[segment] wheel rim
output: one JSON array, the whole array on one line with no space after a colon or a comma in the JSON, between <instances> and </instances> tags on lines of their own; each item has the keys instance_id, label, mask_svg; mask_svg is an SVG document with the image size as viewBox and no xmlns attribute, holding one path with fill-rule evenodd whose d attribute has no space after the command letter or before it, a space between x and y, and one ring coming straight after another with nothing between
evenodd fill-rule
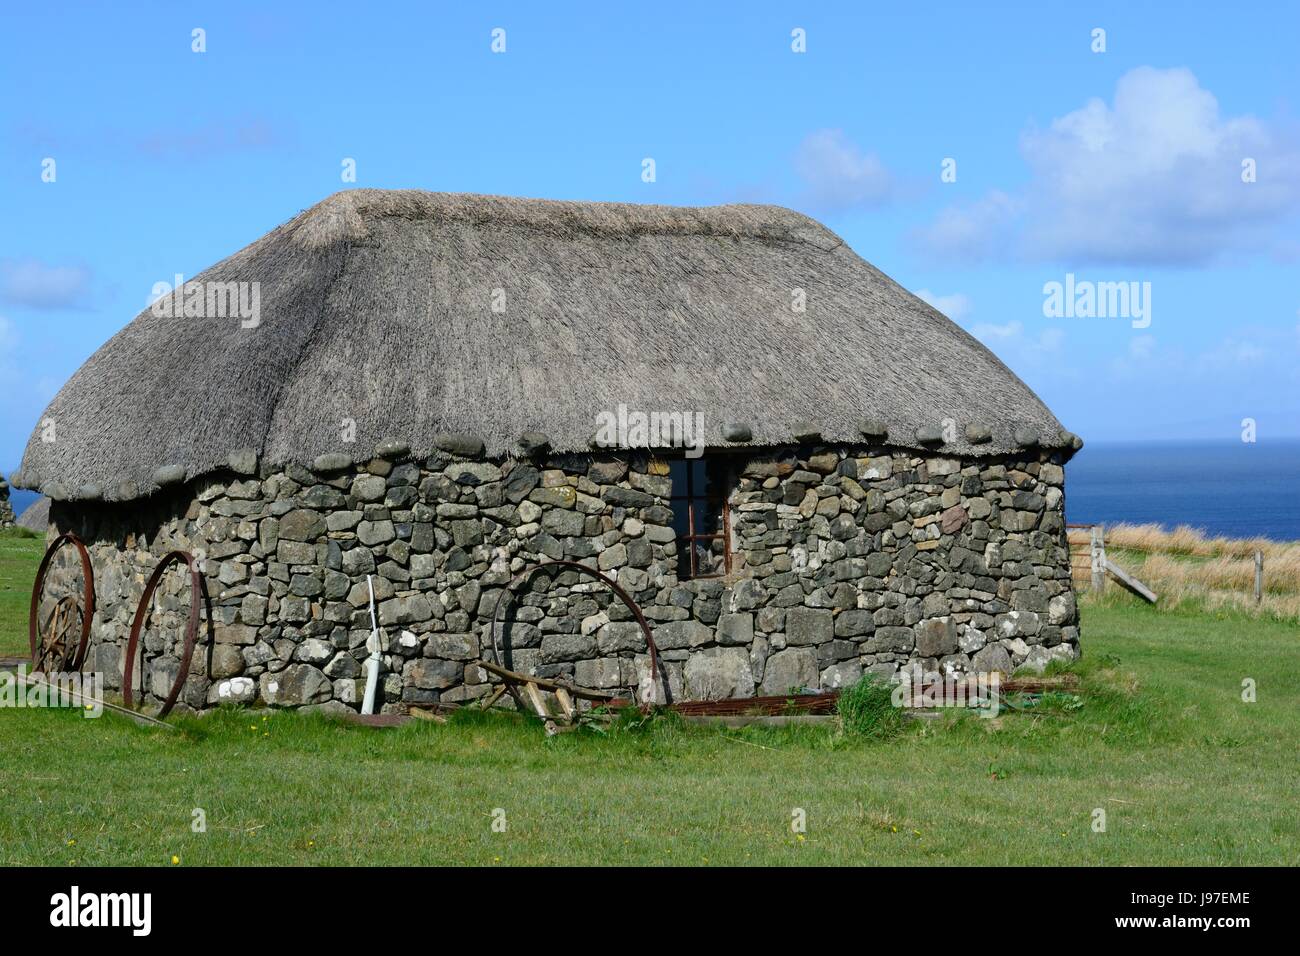
<instances>
[{"instance_id":1,"label":"wheel rim","mask_svg":"<svg viewBox=\"0 0 1300 956\"><path fill-rule=\"evenodd\" d=\"M33 672L40 671L54 662L57 670L79 671L84 661L95 610L95 594L93 569L87 549L75 534L68 532L57 537L48 548L38 569L29 607L29 640L30 656ZM82 596L80 602L74 594L64 595L46 620L47 629L40 626L39 613L47 574L55 556L66 543L74 548L80 561L82 573ZM63 645L64 651L55 662L46 646L52 638L55 647ZM80 617L80 630L67 630L67 621L75 622ZM59 634L51 635L47 632L49 625L57 625Z\"/></svg>"},{"instance_id":2,"label":"wheel rim","mask_svg":"<svg viewBox=\"0 0 1300 956\"><path fill-rule=\"evenodd\" d=\"M167 697L155 717L162 720L174 705L188 677L196 642L200 607L205 595L201 576L192 555L182 551L172 551L161 560L148 581L140 599L127 644L122 686L123 699L126 706L135 710L133 683L135 659L141 632L148 613L150 601L166 570L174 564L183 566L188 570L191 586L191 603L179 671ZM147 694L144 669L142 660L141 675L141 703Z\"/></svg>"}]
</instances>

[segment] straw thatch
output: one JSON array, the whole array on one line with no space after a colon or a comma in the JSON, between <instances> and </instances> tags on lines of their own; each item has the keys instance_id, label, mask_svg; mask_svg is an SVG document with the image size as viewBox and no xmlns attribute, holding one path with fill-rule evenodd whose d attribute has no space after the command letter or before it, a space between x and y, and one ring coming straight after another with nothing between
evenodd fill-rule
<instances>
[{"instance_id":1,"label":"straw thatch","mask_svg":"<svg viewBox=\"0 0 1300 956\"><path fill-rule=\"evenodd\" d=\"M824 226L787 209L749 205L691 208L546 201L405 191L355 190L335 194L197 277L197 281L260 283L260 326L246 329L238 317L171 318L145 311L101 348L66 384L43 417L57 423L57 442L30 441L18 480L60 498L131 498L169 481L225 467L235 450L252 449L265 463L308 462L327 452L365 461L384 438L409 444L415 455L431 452L438 432L478 436L491 456L510 453L523 432L543 432L557 451L586 450L602 410L703 412L709 446L724 446L723 425L748 424L753 447L786 443L810 425L827 441L863 442L864 419L887 425L889 444L922 447L946 418L956 423L957 440L941 447L954 454L996 454L1040 438L1044 445L1069 444L1054 416L1029 389L980 343L860 258ZM794 311L798 290L806 295L806 312Z\"/></svg>"},{"instance_id":2,"label":"straw thatch","mask_svg":"<svg viewBox=\"0 0 1300 956\"><path fill-rule=\"evenodd\" d=\"M17 518L17 525L31 531L43 533L48 529L50 502L49 497L41 496L31 503Z\"/></svg>"}]
</instances>

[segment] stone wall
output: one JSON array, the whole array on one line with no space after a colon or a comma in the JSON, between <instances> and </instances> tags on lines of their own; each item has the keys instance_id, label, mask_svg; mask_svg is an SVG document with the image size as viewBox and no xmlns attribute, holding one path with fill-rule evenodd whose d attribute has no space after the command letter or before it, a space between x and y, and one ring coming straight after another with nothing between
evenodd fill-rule
<instances>
[{"instance_id":1,"label":"stone wall","mask_svg":"<svg viewBox=\"0 0 1300 956\"><path fill-rule=\"evenodd\" d=\"M503 587L517 571L544 559L569 558L600 569L632 595L650 619L675 698L718 698L845 686L868 670L891 675L901 667L954 671L1033 668L1078 655L1078 626L1063 519L1063 458L1053 451L1018 459L966 461L881 448L805 448L730 455L735 480L730 505L734 560L729 578L678 581L666 464L641 453L619 456L554 456L536 461L483 461L439 455L427 461L381 459L321 474L294 465L253 475L213 475L138 503L54 503L49 534L72 528L89 544L95 564L99 605L87 667L105 671L109 688L118 687L129 623L148 574L167 550L185 548L203 560L216 639L195 661L180 702L194 709L226 700L334 709L360 706L369 622L366 575L372 573L385 645L382 695L390 711L402 702L465 702L489 693L486 675L471 661L489 653L489 621ZM508 630L513 668L602 688L636 688L649 670L641 630L606 587L567 571L535 574L520 596ZM181 573L168 572L145 638L149 690L164 695L175 675L189 589Z\"/></svg>"},{"instance_id":2,"label":"stone wall","mask_svg":"<svg viewBox=\"0 0 1300 956\"><path fill-rule=\"evenodd\" d=\"M8 482L0 475L0 529L13 527L16 521L10 500L10 491Z\"/></svg>"}]
</instances>

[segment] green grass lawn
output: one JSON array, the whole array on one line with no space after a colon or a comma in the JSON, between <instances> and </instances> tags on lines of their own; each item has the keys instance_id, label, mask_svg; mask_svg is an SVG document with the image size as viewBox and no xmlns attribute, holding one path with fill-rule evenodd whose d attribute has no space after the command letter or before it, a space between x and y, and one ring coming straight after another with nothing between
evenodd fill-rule
<instances>
[{"instance_id":1,"label":"green grass lawn","mask_svg":"<svg viewBox=\"0 0 1300 956\"><path fill-rule=\"evenodd\" d=\"M28 656L27 620L31 591L37 568L44 550L44 539L22 529L0 530L0 656Z\"/></svg>"},{"instance_id":2,"label":"green grass lawn","mask_svg":"<svg viewBox=\"0 0 1300 956\"><path fill-rule=\"evenodd\" d=\"M844 736L830 728L718 730L659 720L638 731L580 732L547 740L539 725L508 715L461 714L446 725L415 721L399 729L372 730L296 714L231 712L179 722L180 732L143 728L112 713L91 721L72 711L0 710L0 864L172 865L255 864L995 864L1290 864L1300 863L1296 794L1300 789L1300 635L1294 625L1241 617L1084 605L1083 708L909 723L901 736L879 742ZM0 635L12 647L26 619L5 600ZM1241 702L1241 682L1257 681L1258 703ZM806 836L790 832L796 807L807 813ZM193 810L206 813L206 833L192 832ZM1106 811L1106 832L1092 831L1096 808ZM505 832L492 829L497 809L504 811Z\"/></svg>"}]
</instances>

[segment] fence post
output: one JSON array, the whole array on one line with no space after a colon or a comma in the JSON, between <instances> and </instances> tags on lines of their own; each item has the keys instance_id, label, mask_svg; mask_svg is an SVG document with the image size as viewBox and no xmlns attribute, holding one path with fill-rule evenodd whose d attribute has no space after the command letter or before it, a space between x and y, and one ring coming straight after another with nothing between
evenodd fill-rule
<instances>
[{"instance_id":1,"label":"fence post","mask_svg":"<svg viewBox=\"0 0 1300 956\"><path fill-rule=\"evenodd\" d=\"M1262 603L1263 589L1263 574L1264 558L1262 550L1256 549L1254 555L1255 570L1254 587L1254 597L1257 604Z\"/></svg>"},{"instance_id":2,"label":"fence post","mask_svg":"<svg viewBox=\"0 0 1300 956\"><path fill-rule=\"evenodd\" d=\"M1104 593L1105 579L1105 572L1104 529L1102 525L1094 525L1091 530L1091 591L1096 594Z\"/></svg>"}]
</instances>

